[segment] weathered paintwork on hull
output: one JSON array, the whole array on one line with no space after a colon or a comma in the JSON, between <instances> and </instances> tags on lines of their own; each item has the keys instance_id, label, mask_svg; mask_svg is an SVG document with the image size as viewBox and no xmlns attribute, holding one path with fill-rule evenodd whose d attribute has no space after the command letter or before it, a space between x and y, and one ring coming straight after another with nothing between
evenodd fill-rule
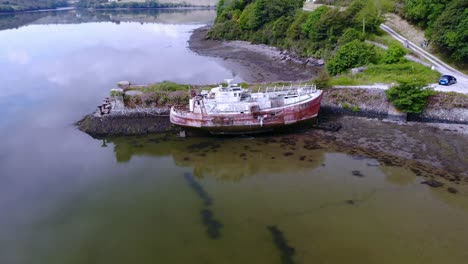
<instances>
[{"instance_id":1,"label":"weathered paintwork on hull","mask_svg":"<svg viewBox=\"0 0 468 264\"><path fill-rule=\"evenodd\" d=\"M271 126L260 128L262 127L231 127L211 128L199 127L201 128L188 127L184 127L184 130L191 135L201 135L205 134L218 135L246 135L261 134L275 132L289 132L293 130L308 128L314 125L316 118L309 119L288 125L281 124L275 125L269 125Z\"/></svg>"},{"instance_id":2,"label":"weathered paintwork on hull","mask_svg":"<svg viewBox=\"0 0 468 264\"><path fill-rule=\"evenodd\" d=\"M266 132L303 121L310 120L317 117L320 107L320 102L322 98L322 93L318 96L298 103L283 107L267 109L252 113L231 113L215 114L197 113L189 112L186 107L173 107L171 110L170 119L172 123L187 128L196 128L207 131L213 134L244 134Z\"/></svg>"}]
</instances>

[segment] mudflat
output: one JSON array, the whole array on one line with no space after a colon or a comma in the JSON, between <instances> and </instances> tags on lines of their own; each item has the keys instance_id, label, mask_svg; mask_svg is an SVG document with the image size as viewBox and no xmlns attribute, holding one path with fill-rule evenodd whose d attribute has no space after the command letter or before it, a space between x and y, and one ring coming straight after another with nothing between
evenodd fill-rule
<instances>
[{"instance_id":1,"label":"mudflat","mask_svg":"<svg viewBox=\"0 0 468 264\"><path fill-rule=\"evenodd\" d=\"M293 59L284 59L285 57L282 50L266 45L258 45L243 41L222 41L207 39L207 33L210 27L204 27L194 30L189 40L189 49L198 54L211 57L221 58L226 67L232 70L235 75L240 75L247 82L265 82L288 81L297 81L313 79L323 67L312 65L308 63L300 62Z\"/></svg>"}]
</instances>

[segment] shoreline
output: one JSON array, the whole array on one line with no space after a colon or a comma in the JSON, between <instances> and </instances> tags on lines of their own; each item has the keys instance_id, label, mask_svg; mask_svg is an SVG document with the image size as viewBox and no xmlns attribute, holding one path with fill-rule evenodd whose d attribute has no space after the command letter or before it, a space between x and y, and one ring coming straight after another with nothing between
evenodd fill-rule
<instances>
[{"instance_id":1,"label":"shoreline","mask_svg":"<svg viewBox=\"0 0 468 264\"><path fill-rule=\"evenodd\" d=\"M0 12L0 15L13 14L30 13L48 12L59 11L69 11L78 9L75 7L60 7L62 8L46 9L28 10L15 11L9 12Z\"/></svg>"},{"instance_id":2,"label":"shoreline","mask_svg":"<svg viewBox=\"0 0 468 264\"><path fill-rule=\"evenodd\" d=\"M215 7L207 6L194 6L192 7L138 7L132 8L134 7L119 8L121 7L115 8L75 8L78 10L82 9L89 10L97 11L104 10L106 11L113 10L119 11L124 10L163 10L161 9L168 10L215 10Z\"/></svg>"},{"instance_id":3,"label":"shoreline","mask_svg":"<svg viewBox=\"0 0 468 264\"><path fill-rule=\"evenodd\" d=\"M24 10L19 11L5 12L0 12L0 15L11 14L31 13L46 12L65 11L78 10L101 11L101 10L105 11L114 10L118 11L127 10L158 10L160 9L169 10L173 9L178 10L214 10L217 8L213 6L204 6L182 7L144 7L134 8L130 7L124 8L83 8L72 6L70 7L66 7L51 9Z\"/></svg>"},{"instance_id":4,"label":"shoreline","mask_svg":"<svg viewBox=\"0 0 468 264\"><path fill-rule=\"evenodd\" d=\"M289 81L308 81L319 74L323 67L321 61L301 60L292 56L277 48L265 45L258 45L243 41L221 41L206 39L206 34L211 26L204 26L194 30L188 42L188 48L199 55L217 58L237 75L241 76L244 81L249 83L253 83Z\"/></svg>"},{"instance_id":5,"label":"shoreline","mask_svg":"<svg viewBox=\"0 0 468 264\"><path fill-rule=\"evenodd\" d=\"M331 116L353 116L385 120L396 121L401 123L412 122L431 124L442 129L458 125L463 129L451 129L465 134L468 129L468 98L463 96L459 98L454 94L440 92L429 100L427 107L421 114L407 114L399 111L388 101L384 90L364 86L360 87L345 87L324 89L324 95L321 104L320 115ZM322 70L321 66L316 66L314 62L310 63L299 62L295 60L283 60L284 51L267 45L258 45L243 41L220 41L207 39L206 34L210 27L206 26L195 29L188 42L188 48L197 54L222 59L222 62L229 65L233 72L240 74L243 79L252 84L253 83L289 81L291 82L310 81L312 76ZM135 125L136 129L128 130L127 118L133 121L134 117L152 118L157 119L156 123L162 122L163 117L156 118L152 112L168 115L170 109L166 107L163 111L157 107L149 108L144 108L144 113L140 112L136 116L133 110L119 107L120 111L124 109L123 114L111 114L112 118L99 118L91 114L86 117L78 125L81 130L89 134L100 135L130 135L163 132L170 128L166 124L158 128L153 127L149 129L145 127L144 122ZM110 125L104 123L108 121ZM119 104L124 105L123 101Z\"/></svg>"},{"instance_id":6,"label":"shoreline","mask_svg":"<svg viewBox=\"0 0 468 264\"><path fill-rule=\"evenodd\" d=\"M468 111L464 108L444 108L444 105L432 105L428 107L420 114L408 114L400 112L388 101L384 90L378 89L338 88L329 88L324 90L318 118L323 119L348 116L368 118L383 121L391 121L397 124L417 123L446 130L468 135ZM157 105L148 106L136 105L129 107L124 103L125 91L121 95L111 96L110 102L113 106L110 114L102 115L95 113L89 114L75 124L80 130L94 137L117 136L126 136L173 131L174 129L169 120L170 105L157 106ZM134 92L139 89L145 89L146 85L138 85L133 87L129 86L128 92ZM451 104L450 101L443 104ZM197 86L198 89L203 86Z\"/></svg>"}]
</instances>

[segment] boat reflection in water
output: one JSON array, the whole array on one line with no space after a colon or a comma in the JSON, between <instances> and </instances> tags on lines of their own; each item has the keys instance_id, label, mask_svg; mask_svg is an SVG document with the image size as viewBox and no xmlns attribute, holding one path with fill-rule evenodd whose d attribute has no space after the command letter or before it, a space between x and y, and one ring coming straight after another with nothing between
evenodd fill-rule
<instances>
[{"instance_id":1,"label":"boat reflection in water","mask_svg":"<svg viewBox=\"0 0 468 264\"><path fill-rule=\"evenodd\" d=\"M237 180L248 176L266 173L273 173L278 174L312 169L321 165L324 159L322 150L303 149L303 141L279 137L265 137L255 138L239 137L235 138L201 137L179 138L167 135L154 135L146 137L116 138L107 140L107 144L114 143L114 151L118 162L129 162L133 156L154 156L158 157L171 156L178 167L193 167L193 173L195 177L211 176L228 180Z\"/></svg>"}]
</instances>

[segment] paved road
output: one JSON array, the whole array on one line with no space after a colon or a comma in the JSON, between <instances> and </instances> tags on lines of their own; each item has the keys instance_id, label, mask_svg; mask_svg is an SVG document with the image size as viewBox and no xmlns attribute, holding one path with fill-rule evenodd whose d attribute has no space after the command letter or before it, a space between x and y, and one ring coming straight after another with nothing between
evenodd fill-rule
<instances>
[{"instance_id":1,"label":"paved road","mask_svg":"<svg viewBox=\"0 0 468 264\"><path fill-rule=\"evenodd\" d=\"M400 42L409 49L415 53L422 58L426 59L430 64L434 66L434 70L435 70L441 73L441 75L446 74L454 76L457 80L457 84L449 86L443 86L436 83L429 85L433 88L438 91L450 92L451 91L468 94L468 76L450 66L442 61L441 60L400 35L392 29L384 24L381 24L380 27L391 36ZM303 8L306 11L312 11L322 4L317 4L306 2ZM373 88L386 89L385 85L376 84ZM423 62L419 62L423 64L427 66L427 63Z\"/></svg>"},{"instance_id":2,"label":"paved road","mask_svg":"<svg viewBox=\"0 0 468 264\"><path fill-rule=\"evenodd\" d=\"M436 84L430 85L439 91L453 91L468 94L468 76L450 66L442 61L438 58L423 49L400 35L392 29L384 24L381 24L380 27L391 36L403 44L407 48L428 61L433 65L435 70L443 74L453 75L457 80L457 84L449 86L443 86Z\"/></svg>"}]
</instances>

